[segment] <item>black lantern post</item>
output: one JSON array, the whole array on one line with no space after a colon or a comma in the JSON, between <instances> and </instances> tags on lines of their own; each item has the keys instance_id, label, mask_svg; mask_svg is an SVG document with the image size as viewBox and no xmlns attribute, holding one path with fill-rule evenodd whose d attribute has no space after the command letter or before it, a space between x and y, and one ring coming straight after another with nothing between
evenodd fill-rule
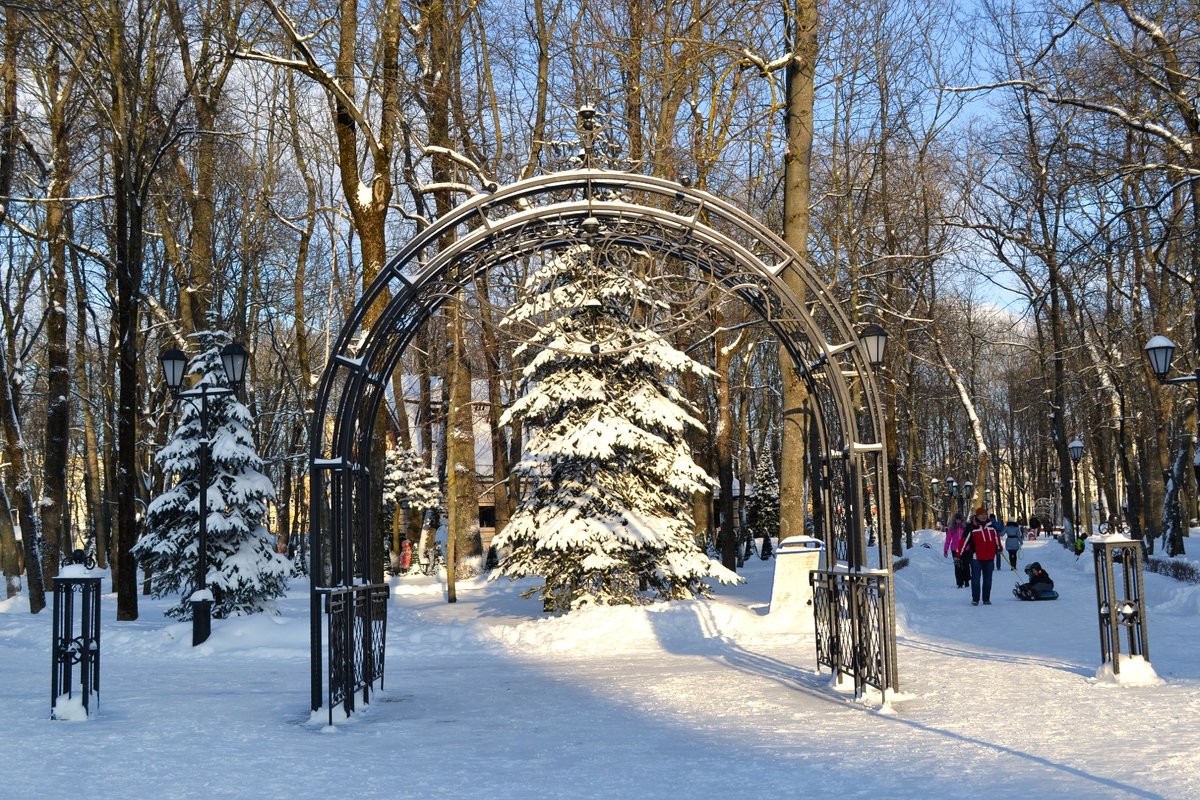
<instances>
[{"instance_id":1,"label":"black lantern post","mask_svg":"<svg viewBox=\"0 0 1200 800\"><path fill-rule=\"evenodd\" d=\"M947 476L946 483L950 498L950 504L958 513L962 513L963 509L961 499L958 492L958 486L953 476Z\"/></svg>"},{"instance_id":2,"label":"black lantern post","mask_svg":"<svg viewBox=\"0 0 1200 800\"><path fill-rule=\"evenodd\" d=\"M1152 374L1160 384L1166 384L1177 385L1189 383L1195 384L1197 393L1197 408L1200 409L1200 361L1198 361L1195 370L1190 374L1169 378L1173 358L1177 345L1164 335L1154 335L1145 346L1145 350ZM1200 469L1196 473L1200 481ZM1200 415L1198 415L1198 425L1200 425ZM1198 430L1198 440L1200 440L1200 430ZM1172 549L1172 555L1177 553Z\"/></svg>"},{"instance_id":3,"label":"black lantern post","mask_svg":"<svg viewBox=\"0 0 1200 800\"><path fill-rule=\"evenodd\" d=\"M205 383L193 389L182 389L184 375L189 359L180 349L170 349L160 356L165 381L174 399L192 404L198 410L201 429L200 445L197 562L195 586L191 601L193 628L193 647L207 641L211 632L211 614L213 597L208 587L207 501L212 443L209 437L209 397L236 396L244 382L249 358L247 350L239 343L230 343L221 350L221 362L230 388L214 386Z\"/></svg>"},{"instance_id":4,"label":"black lantern post","mask_svg":"<svg viewBox=\"0 0 1200 800\"><path fill-rule=\"evenodd\" d=\"M938 516L942 509L941 497L939 492L940 482L939 478L934 477L930 479L930 488L931 506L934 516L934 527L940 527L941 521Z\"/></svg>"},{"instance_id":5,"label":"black lantern post","mask_svg":"<svg viewBox=\"0 0 1200 800\"><path fill-rule=\"evenodd\" d=\"M962 491L963 497L962 504L973 510L974 485L972 481L968 480L963 483Z\"/></svg>"},{"instance_id":6,"label":"black lantern post","mask_svg":"<svg viewBox=\"0 0 1200 800\"><path fill-rule=\"evenodd\" d=\"M1068 445L1068 450L1072 463L1072 475L1074 506L1072 525L1072 543L1077 554L1082 552L1082 543L1086 533L1081 530L1080 503L1080 497L1081 493L1078 478L1078 466L1084 447L1082 440L1077 438Z\"/></svg>"},{"instance_id":7,"label":"black lantern post","mask_svg":"<svg viewBox=\"0 0 1200 800\"><path fill-rule=\"evenodd\" d=\"M1051 466L1049 472L1052 490L1051 495L1051 520L1049 521L1048 532L1052 534L1055 527L1061 524L1061 516L1059 506L1059 489L1057 467Z\"/></svg>"}]
</instances>

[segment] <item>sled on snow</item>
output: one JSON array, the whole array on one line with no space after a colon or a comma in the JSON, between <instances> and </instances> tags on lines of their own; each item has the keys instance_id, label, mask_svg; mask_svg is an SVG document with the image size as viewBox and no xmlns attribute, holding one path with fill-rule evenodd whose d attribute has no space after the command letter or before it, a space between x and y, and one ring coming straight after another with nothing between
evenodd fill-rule
<instances>
[{"instance_id":1,"label":"sled on snow","mask_svg":"<svg viewBox=\"0 0 1200 800\"><path fill-rule=\"evenodd\" d=\"M1041 590L1041 591L1031 589L1026 585L1022 584L1017 586L1013 590L1014 596L1021 600L1031 601L1054 600L1058 598L1058 592L1052 589Z\"/></svg>"}]
</instances>

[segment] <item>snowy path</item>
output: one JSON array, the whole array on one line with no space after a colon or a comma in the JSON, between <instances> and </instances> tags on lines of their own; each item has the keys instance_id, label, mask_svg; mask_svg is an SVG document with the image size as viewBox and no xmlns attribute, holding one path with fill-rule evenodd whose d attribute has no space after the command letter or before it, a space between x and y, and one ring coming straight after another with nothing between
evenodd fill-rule
<instances>
[{"instance_id":1,"label":"snowy path","mask_svg":"<svg viewBox=\"0 0 1200 800\"><path fill-rule=\"evenodd\" d=\"M796 797L829 790L840 797L1191 798L1200 796L1200 646L1196 632L1200 590L1148 574L1150 653L1164 686L1119 688L1093 679L1099 657L1090 556L1078 561L1055 543L1040 542L1022 555L1045 563L1063 596L1054 603L1020 603L1010 596L1014 573L998 572L993 606L972 608L937 548L911 550L912 566L897 573L902 697L885 710L836 694L815 670L810 629L792 632L764 612L770 586L769 564L752 562L747 585L722 592L715 601L636 609L598 609L563 619L544 619L507 584L461 586L459 604L448 606L429 579L405 580L397 589L390 619L386 691L366 713L328 735L308 723L306 598L302 586L284 603L284 617L217 621L211 642L197 649L188 646L189 626L163 622L157 600L135 624L113 622L113 598L105 597L101 714L84 724L48 721L50 619L0 602L0 729L8 759L0 769L3 797L16 800L77 791L99 798L215 798L422 797L555 798Z\"/></svg>"}]
</instances>

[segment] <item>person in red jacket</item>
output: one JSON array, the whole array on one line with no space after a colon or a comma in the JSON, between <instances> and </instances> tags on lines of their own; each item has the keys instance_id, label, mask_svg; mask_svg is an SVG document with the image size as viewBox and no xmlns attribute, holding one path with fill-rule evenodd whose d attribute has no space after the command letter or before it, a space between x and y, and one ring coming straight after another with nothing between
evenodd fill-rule
<instances>
[{"instance_id":1,"label":"person in red jacket","mask_svg":"<svg viewBox=\"0 0 1200 800\"><path fill-rule=\"evenodd\" d=\"M959 556L970 559L972 603L973 607L979 605L982 590L982 598L984 605L991 605L990 596L996 557L1003 547L997 530L991 525L986 507L980 506L974 510L974 515L967 526Z\"/></svg>"}]
</instances>

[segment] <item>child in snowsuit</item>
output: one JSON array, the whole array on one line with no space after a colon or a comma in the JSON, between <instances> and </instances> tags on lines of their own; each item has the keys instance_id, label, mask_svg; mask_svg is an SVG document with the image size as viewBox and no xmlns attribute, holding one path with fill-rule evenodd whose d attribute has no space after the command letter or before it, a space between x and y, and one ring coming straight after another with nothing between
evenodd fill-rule
<instances>
[{"instance_id":1,"label":"child in snowsuit","mask_svg":"<svg viewBox=\"0 0 1200 800\"><path fill-rule=\"evenodd\" d=\"M1029 600L1041 599L1046 592L1053 592L1054 582L1038 562L1033 562L1025 568L1025 572L1029 578L1029 582L1017 586L1013 593L1019 598Z\"/></svg>"}]
</instances>

